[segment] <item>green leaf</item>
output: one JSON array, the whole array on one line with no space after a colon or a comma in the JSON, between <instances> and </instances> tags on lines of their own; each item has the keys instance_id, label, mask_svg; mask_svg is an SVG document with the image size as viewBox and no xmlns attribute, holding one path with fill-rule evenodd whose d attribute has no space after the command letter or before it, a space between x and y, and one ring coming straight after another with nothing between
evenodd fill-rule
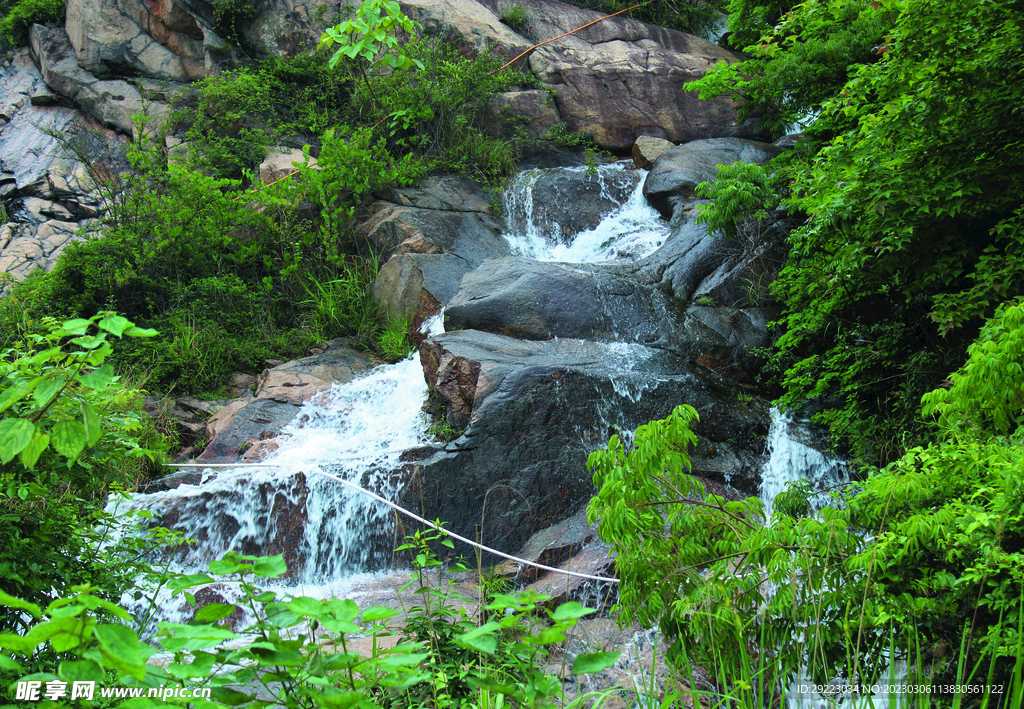
<instances>
[{"instance_id":1,"label":"green leaf","mask_svg":"<svg viewBox=\"0 0 1024 709\"><path fill-rule=\"evenodd\" d=\"M374 606L363 611L361 617L362 621L371 623L393 617L398 614L398 611L387 607Z\"/></svg>"},{"instance_id":2,"label":"green leaf","mask_svg":"<svg viewBox=\"0 0 1024 709\"><path fill-rule=\"evenodd\" d=\"M98 326L102 329L106 330L119 338L126 328L133 324L122 316L114 314L109 314L99 321Z\"/></svg>"},{"instance_id":3,"label":"green leaf","mask_svg":"<svg viewBox=\"0 0 1024 709\"><path fill-rule=\"evenodd\" d=\"M86 430L84 426L76 420L70 419L58 422L52 429L52 445L56 451L70 460L75 460L86 446L87 442Z\"/></svg>"},{"instance_id":4,"label":"green leaf","mask_svg":"<svg viewBox=\"0 0 1024 709\"><path fill-rule=\"evenodd\" d=\"M35 428L34 424L28 420L17 418L7 418L0 422L0 462L7 463L30 444Z\"/></svg>"},{"instance_id":5,"label":"green leaf","mask_svg":"<svg viewBox=\"0 0 1024 709\"><path fill-rule=\"evenodd\" d=\"M95 635L99 642L104 659L110 666L143 681L146 675L146 660L150 654L149 649L144 643L140 642L135 631L125 625L115 624L101 624L94 627Z\"/></svg>"},{"instance_id":6,"label":"green leaf","mask_svg":"<svg viewBox=\"0 0 1024 709\"><path fill-rule=\"evenodd\" d=\"M81 410L87 437L87 445L91 447L95 445L103 435L100 417L91 405L83 401L81 404Z\"/></svg>"},{"instance_id":7,"label":"green leaf","mask_svg":"<svg viewBox=\"0 0 1024 709\"><path fill-rule=\"evenodd\" d=\"M282 555L276 555L274 556L266 556L258 558L253 562L252 569L252 573L258 576L269 578L276 578L287 572L287 566Z\"/></svg>"},{"instance_id":8,"label":"green leaf","mask_svg":"<svg viewBox=\"0 0 1024 709\"><path fill-rule=\"evenodd\" d=\"M216 603L211 603L197 610L195 616L195 620L205 622L213 622L230 616L235 610L236 606L232 604Z\"/></svg>"},{"instance_id":9,"label":"green leaf","mask_svg":"<svg viewBox=\"0 0 1024 709\"><path fill-rule=\"evenodd\" d=\"M494 633L501 627L498 623L491 621L481 626L454 638L455 643L461 647L472 649L489 654L494 654L497 647L497 641Z\"/></svg>"},{"instance_id":10,"label":"green leaf","mask_svg":"<svg viewBox=\"0 0 1024 709\"><path fill-rule=\"evenodd\" d=\"M84 335L87 329L90 324L89 320L79 318L63 322L62 328L68 335Z\"/></svg>"},{"instance_id":11,"label":"green leaf","mask_svg":"<svg viewBox=\"0 0 1024 709\"><path fill-rule=\"evenodd\" d=\"M98 391L105 391L113 379L115 373L112 365L108 363L94 369L85 375L78 376L77 379L82 385Z\"/></svg>"},{"instance_id":12,"label":"green leaf","mask_svg":"<svg viewBox=\"0 0 1024 709\"><path fill-rule=\"evenodd\" d=\"M49 445L50 439L49 435L38 430L33 433L31 441L20 453L20 459L23 465L30 470L33 469L39 458Z\"/></svg>"},{"instance_id":13,"label":"green leaf","mask_svg":"<svg viewBox=\"0 0 1024 709\"><path fill-rule=\"evenodd\" d=\"M585 616L594 613L595 609L584 608L580 603L573 601L562 603L551 615L552 619L558 621L570 619L577 619Z\"/></svg>"},{"instance_id":14,"label":"green leaf","mask_svg":"<svg viewBox=\"0 0 1024 709\"><path fill-rule=\"evenodd\" d=\"M44 407L62 387L67 380L62 374L57 376L46 379L36 387L33 393L33 398L40 407Z\"/></svg>"},{"instance_id":15,"label":"green leaf","mask_svg":"<svg viewBox=\"0 0 1024 709\"><path fill-rule=\"evenodd\" d=\"M33 603L20 599L9 594L0 589L0 606L22 610L24 610L38 620L41 616L41 610L39 606Z\"/></svg>"},{"instance_id":16,"label":"green leaf","mask_svg":"<svg viewBox=\"0 0 1024 709\"><path fill-rule=\"evenodd\" d=\"M618 650L613 652L604 652L590 653L577 656L573 663L571 670L572 674L590 674L599 672L614 664L619 658L621 654Z\"/></svg>"},{"instance_id":17,"label":"green leaf","mask_svg":"<svg viewBox=\"0 0 1024 709\"><path fill-rule=\"evenodd\" d=\"M159 334L157 330L148 328L143 328L136 326L132 326L125 330L123 334L132 337L154 337Z\"/></svg>"}]
</instances>

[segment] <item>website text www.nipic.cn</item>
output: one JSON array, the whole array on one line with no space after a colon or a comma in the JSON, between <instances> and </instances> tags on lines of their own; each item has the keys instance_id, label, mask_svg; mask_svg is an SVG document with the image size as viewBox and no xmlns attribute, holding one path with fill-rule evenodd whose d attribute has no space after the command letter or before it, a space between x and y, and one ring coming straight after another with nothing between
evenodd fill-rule
<instances>
[{"instance_id":1,"label":"website text www.nipic.cn","mask_svg":"<svg viewBox=\"0 0 1024 709\"><path fill-rule=\"evenodd\" d=\"M73 700L78 699L93 700L97 694L102 698L139 698L143 697L160 699L177 698L190 699L211 698L211 687L192 687L170 686L150 687L97 687L95 681L78 681L70 682L54 680L50 681L20 681L15 684L15 699L22 701L40 701L44 699L52 701L63 699Z\"/></svg>"}]
</instances>

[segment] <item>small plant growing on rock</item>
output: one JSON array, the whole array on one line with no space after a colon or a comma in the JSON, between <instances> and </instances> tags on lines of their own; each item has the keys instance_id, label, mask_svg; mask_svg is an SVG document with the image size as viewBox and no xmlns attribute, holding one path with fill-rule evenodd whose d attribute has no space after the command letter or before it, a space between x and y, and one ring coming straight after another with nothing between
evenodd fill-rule
<instances>
[{"instance_id":1,"label":"small plant growing on rock","mask_svg":"<svg viewBox=\"0 0 1024 709\"><path fill-rule=\"evenodd\" d=\"M429 428L429 433L436 438L445 443L452 441L462 435L463 431L456 429L446 420L442 419L440 422L436 423Z\"/></svg>"},{"instance_id":2,"label":"small plant growing on rock","mask_svg":"<svg viewBox=\"0 0 1024 709\"><path fill-rule=\"evenodd\" d=\"M499 17L502 22L515 32L528 39L533 39L532 34L531 17L528 11L519 1L511 4L506 4L501 7L499 11Z\"/></svg>"}]
</instances>

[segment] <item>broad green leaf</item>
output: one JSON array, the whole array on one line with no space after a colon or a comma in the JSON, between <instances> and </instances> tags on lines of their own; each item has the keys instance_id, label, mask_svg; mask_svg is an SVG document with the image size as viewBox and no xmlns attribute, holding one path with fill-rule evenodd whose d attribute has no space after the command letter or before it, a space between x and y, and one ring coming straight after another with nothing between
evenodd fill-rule
<instances>
[{"instance_id":1,"label":"broad green leaf","mask_svg":"<svg viewBox=\"0 0 1024 709\"><path fill-rule=\"evenodd\" d=\"M7 463L28 446L36 429L33 423L27 420L19 418L7 418L0 422L0 462Z\"/></svg>"},{"instance_id":2,"label":"broad green leaf","mask_svg":"<svg viewBox=\"0 0 1024 709\"><path fill-rule=\"evenodd\" d=\"M122 316L114 314L110 314L99 321L98 326L120 338L126 327L132 326L132 323Z\"/></svg>"},{"instance_id":3,"label":"broad green leaf","mask_svg":"<svg viewBox=\"0 0 1024 709\"><path fill-rule=\"evenodd\" d=\"M571 619L577 619L585 616L594 613L595 609L584 608L580 603L574 601L570 601L560 605L551 615L552 619L557 621Z\"/></svg>"},{"instance_id":4,"label":"broad green leaf","mask_svg":"<svg viewBox=\"0 0 1024 709\"><path fill-rule=\"evenodd\" d=\"M26 611L38 620L41 616L41 610L39 606L35 604L13 596L0 589L0 606L22 610Z\"/></svg>"},{"instance_id":5,"label":"broad green leaf","mask_svg":"<svg viewBox=\"0 0 1024 709\"><path fill-rule=\"evenodd\" d=\"M255 575L268 578L276 578L287 572L287 566L282 555L276 555L274 556L266 556L258 558L253 562L252 571Z\"/></svg>"},{"instance_id":6,"label":"broad green leaf","mask_svg":"<svg viewBox=\"0 0 1024 709\"><path fill-rule=\"evenodd\" d=\"M85 375L78 376L77 379L82 385L98 391L103 391L107 389L113 379L115 372L113 366L108 363L94 369Z\"/></svg>"},{"instance_id":7,"label":"broad green leaf","mask_svg":"<svg viewBox=\"0 0 1024 709\"><path fill-rule=\"evenodd\" d=\"M360 618L365 622L374 622L392 617L398 614L398 611L387 607L374 606L363 611Z\"/></svg>"},{"instance_id":8,"label":"broad green leaf","mask_svg":"<svg viewBox=\"0 0 1024 709\"><path fill-rule=\"evenodd\" d=\"M115 624L103 624L95 626L94 631L96 637L99 641L101 650L106 663L118 670L141 680L146 676L146 661L151 653L150 648L140 641L135 631L125 625Z\"/></svg>"},{"instance_id":9,"label":"broad green leaf","mask_svg":"<svg viewBox=\"0 0 1024 709\"><path fill-rule=\"evenodd\" d=\"M62 387L67 380L62 374L46 379L37 386L33 392L33 398L40 407L44 407Z\"/></svg>"},{"instance_id":10,"label":"broad green leaf","mask_svg":"<svg viewBox=\"0 0 1024 709\"><path fill-rule=\"evenodd\" d=\"M72 335L84 335L87 329L90 324L89 320L79 318L63 322L62 329Z\"/></svg>"},{"instance_id":11,"label":"broad green leaf","mask_svg":"<svg viewBox=\"0 0 1024 709\"><path fill-rule=\"evenodd\" d=\"M197 610L195 617L195 621L211 622L223 619L231 615L235 610L236 606L232 604L216 603L211 603Z\"/></svg>"},{"instance_id":12,"label":"broad green leaf","mask_svg":"<svg viewBox=\"0 0 1024 709\"><path fill-rule=\"evenodd\" d=\"M53 428L51 434L51 443L56 451L70 460L75 460L85 447L87 442L86 430L84 426L76 420L71 419L58 422Z\"/></svg>"},{"instance_id":13,"label":"broad green leaf","mask_svg":"<svg viewBox=\"0 0 1024 709\"><path fill-rule=\"evenodd\" d=\"M573 663L571 670L572 674L590 674L599 672L614 664L619 658L621 654L618 650L613 652L604 652L590 653L577 656Z\"/></svg>"},{"instance_id":14,"label":"broad green leaf","mask_svg":"<svg viewBox=\"0 0 1024 709\"><path fill-rule=\"evenodd\" d=\"M40 456L46 449L49 445L50 439L50 435L37 430L33 434L30 443L20 452L20 459L23 465L31 470L33 469Z\"/></svg>"},{"instance_id":15,"label":"broad green leaf","mask_svg":"<svg viewBox=\"0 0 1024 709\"><path fill-rule=\"evenodd\" d=\"M94 446L99 440L103 434L100 417L92 406L86 402L82 402L81 407L83 423L86 431L88 446Z\"/></svg>"}]
</instances>

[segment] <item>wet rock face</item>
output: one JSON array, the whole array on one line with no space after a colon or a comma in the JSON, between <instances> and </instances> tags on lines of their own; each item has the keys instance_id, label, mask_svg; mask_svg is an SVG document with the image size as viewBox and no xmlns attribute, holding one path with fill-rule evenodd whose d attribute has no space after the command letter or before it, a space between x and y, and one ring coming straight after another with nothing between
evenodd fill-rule
<instances>
[{"instance_id":1,"label":"wet rock face","mask_svg":"<svg viewBox=\"0 0 1024 709\"><path fill-rule=\"evenodd\" d=\"M562 236L561 242L571 241L571 237L581 232L595 228L609 214L627 200L635 187L639 176L634 173L625 173L615 180L603 180L596 174L584 171L543 173L532 186L534 217L536 221L557 226Z\"/></svg>"},{"instance_id":2,"label":"wet rock face","mask_svg":"<svg viewBox=\"0 0 1024 709\"><path fill-rule=\"evenodd\" d=\"M195 459L201 463L229 463L241 461L244 455L249 462L256 462L275 449L269 441L297 417L301 407L319 393L329 389L336 383L347 382L364 374L378 364L367 354L354 350L348 340L341 338L330 343L324 352L305 358L284 363L264 371L255 383L255 393L243 395L216 411L205 424L206 447Z\"/></svg>"},{"instance_id":3,"label":"wet rock face","mask_svg":"<svg viewBox=\"0 0 1024 709\"><path fill-rule=\"evenodd\" d=\"M400 318L412 317L414 331L418 331L425 320L438 312L457 293L462 277L486 259L510 254L509 246L501 235L505 223L492 214L489 203L477 185L457 176L439 176L423 179L419 187L384 189L375 194L376 200L367 208L357 232L375 252L388 259L372 285L372 294L387 315Z\"/></svg>"},{"instance_id":4,"label":"wet rock face","mask_svg":"<svg viewBox=\"0 0 1024 709\"><path fill-rule=\"evenodd\" d=\"M518 548L533 532L562 520L592 496L593 486L585 462L590 452L605 445L613 433L628 436L642 423L667 416L682 401L695 406L702 416L701 434L707 443L694 454L704 469L751 492L763 443L751 432L768 429L767 413L735 406L737 389L704 367L690 364L668 352L635 345L607 345L579 340L527 341L469 330L439 335L420 346L479 366L468 430L442 452L420 463L402 495L408 507L449 522L453 530L473 539L487 497L482 536L506 549ZM428 379L438 375L428 370L443 359L426 354L422 357Z\"/></svg>"}]
</instances>

